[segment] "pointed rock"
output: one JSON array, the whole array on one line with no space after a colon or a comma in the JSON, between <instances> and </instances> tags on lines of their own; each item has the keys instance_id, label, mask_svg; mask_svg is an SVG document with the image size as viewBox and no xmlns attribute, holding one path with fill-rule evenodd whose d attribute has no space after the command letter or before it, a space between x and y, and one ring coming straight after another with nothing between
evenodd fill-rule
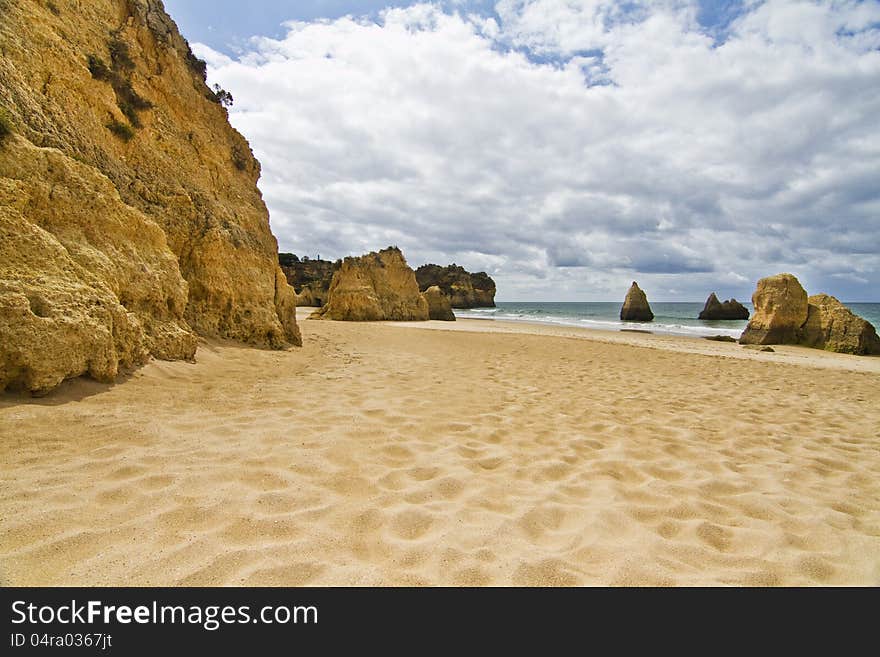
<instances>
[{"instance_id":1,"label":"pointed rock","mask_svg":"<svg viewBox=\"0 0 880 657\"><path fill-rule=\"evenodd\" d=\"M640 289L635 281L634 281L626 296L623 306L620 313L620 319L626 321L640 321L649 322L653 320L654 316L648 303L645 292Z\"/></svg>"}]
</instances>

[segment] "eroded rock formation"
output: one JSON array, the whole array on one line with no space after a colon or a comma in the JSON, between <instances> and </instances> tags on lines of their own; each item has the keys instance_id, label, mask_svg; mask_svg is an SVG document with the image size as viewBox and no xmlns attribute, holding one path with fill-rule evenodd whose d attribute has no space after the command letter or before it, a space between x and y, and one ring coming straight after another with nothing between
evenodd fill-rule
<instances>
[{"instance_id":1,"label":"eroded rock formation","mask_svg":"<svg viewBox=\"0 0 880 657\"><path fill-rule=\"evenodd\" d=\"M109 381L123 368L143 363L147 358L193 358L197 334L234 339L276 349L301 342L295 319L295 295L277 264L277 244L269 229L268 214L256 184L260 169L243 137L229 125L226 110L205 83L204 63L195 58L159 0L95 0L91 2L3 0L0 24L0 111L4 128L0 147L0 389L12 386L43 393L69 377L85 374Z\"/></svg>"},{"instance_id":2,"label":"eroded rock formation","mask_svg":"<svg viewBox=\"0 0 880 657\"><path fill-rule=\"evenodd\" d=\"M809 296L807 318L801 330L801 345L839 352L860 355L873 355L880 354L880 340L873 325L867 321L853 313L835 297L824 294Z\"/></svg>"},{"instance_id":3,"label":"eroded rock formation","mask_svg":"<svg viewBox=\"0 0 880 657\"><path fill-rule=\"evenodd\" d=\"M745 320L749 318L749 311L734 298L720 302L714 292L709 295L703 310L699 314L698 319L703 320Z\"/></svg>"},{"instance_id":4,"label":"eroded rock formation","mask_svg":"<svg viewBox=\"0 0 880 657\"><path fill-rule=\"evenodd\" d=\"M432 286L421 293L428 305L429 315L430 320L453 321L456 319L448 298L441 290L438 286Z\"/></svg>"},{"instance_id":5,"label":"eroded rock formation","mask_svg":"<svg viewBox=\"0 0 880 657\"><path fill-rule=\"evenodd\" d=\"M799 342L801 329L807 318L807 294L795 276L787 272L760 279L752 298L754 312L748 325L740 339L741 344L795 344Z\"/></svg>"},{"instance_id":6,"label":"eroded rock formation","mask_svg":"<svg viewBox=\"0 0 880 657\"><path fill-rule=\"evenodd\" d=\"M335 269L340 265L341 261L333 262L319 259L299 258L295 254L279 253L279 262L289 284L293 287L297 294L297 305L320 307L325 303Z\"/></svg>"},{"instance_id":7,"label":"eroded rock formation","mask_svg":"<svg viewBox=\"0 0 880 657\"><path fill-rule=\"evenodd\" d=\"M779 274L760 280L753 296L755 312L740 340L741 344L796 344L838 352L860 355L880 355L880 340L873 325L856 315L836 298L826 294L819 294L808 297L798 280L792 274Z\"/></svg>"},{"instance_id":8,"label":"eroded rock formation","mask_svg":"<svg viewBox=\"0 0 880 657\"><path fill-rule=\"evenodd\" d=\"M653 321L654 315L649 305L645 292L641 290L635 281L633 281L620 312L620 319L626 321L639 321L648 322Z\"/></svg>"},{"instance_id":9,"label":"eroded rock formation","mask_svg":"<svg viewBox=\"0 0 880 657\"><path fill-rule=\"evenodd\" d=\"M390 320L394 321L427 320L429 316L428 303L420 293L413 270L408 266L402 253L397 247L390 247L378 252L373 252L362 256L345 258L333 275L326 304L312 314L311 318L353 321L373 321Z\"/></svg>"},{"instance_id":10,"label":"eroded rock formation","mask_svg":"<svg viewBox=\"0 0 880 657\"><path fill-rule=\"evenodd\" d=\"M452 308L462 308L495 307L494 297L496 292L496 287L492 278L484 272L472 273L468 272L462 267L455 264L444 267L433 264L428 264L420 267L415 271L420 290L424 291L433 286L438 286L443 293L448 297Z\"/></svg>"}]
</instances>

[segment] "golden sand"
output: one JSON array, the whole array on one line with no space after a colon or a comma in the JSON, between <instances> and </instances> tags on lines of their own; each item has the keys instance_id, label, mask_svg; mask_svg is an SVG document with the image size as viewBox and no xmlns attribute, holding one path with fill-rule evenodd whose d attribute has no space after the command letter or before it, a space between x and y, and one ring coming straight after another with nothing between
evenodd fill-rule
<instances>
[{"instance_id":1,"label":"golden sand","mask_svg":"<svg viewBox=\"0 0 880 657\"><path fill-rule=\"evenodd\" d=\"M0 585L692 585L880 585L880 361L786 346L765 354L730 344L661 336L596 332L472 320L414 326L303 321L304 348L275 353L215 342L201 344L197 364L152 362L115 387L76 379L42 400L0 395Z\"/></svg>"}]
</instances>

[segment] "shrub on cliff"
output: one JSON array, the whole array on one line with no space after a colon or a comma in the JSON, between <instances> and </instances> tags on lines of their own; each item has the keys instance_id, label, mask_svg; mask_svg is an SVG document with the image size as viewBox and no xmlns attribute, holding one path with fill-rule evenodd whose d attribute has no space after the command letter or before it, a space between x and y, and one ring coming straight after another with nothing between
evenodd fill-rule
<instances>
[{"instance_id":1,"label":"shrub on cliff","mask_svg":"<svg viewBox=\"0 0 880 657\"><path fill-rule=\"evenodd\" d=\"M12 133L12 123L6 111L0 108L0 141L8 135Z\"/></svg>"},{"instance_id":2,"label":"shrub on cliff","mask_svg":"<svg viewBox=\"0 0 880 657\"><path fill-rule=\"evenodd\" d=\"M229 107L233 105L234 100L232 94L225 90L218 84L214 84L210 99L225 107Z\"/></svg>"},{"instance_id":3,"label":"shrub on cliff","mask_svg":"<svg viewBox=\"0 0 880 657\"><path fill-rule=\"evenodd\" d=\"M111 70L109 68L102 60L93 54L89 54L87 59L88 61L88 67L91 74L94 79L104 81L110 80L112 76Z\"/></svg>"},{"instance_id":4,"label":"shrub on cliff","mask_svg":"<svg viewBox=\"0 0 880 657\"><path fill-rule=\"evenodd\" d=\"M112 65L114 70L132 70L135 66L134 62L131 58L129 50L128 44L117 37L113 37L108 43L108 49L110 53Z\"/></svg>"},{"instance_id":5,"label":"shrub on cliff","mask_svg":"<svg viewBox=\"0 0 880 657\"><path fill-rule=\"evenodd\" d=\"M116 93L118 102L120 105L124 103L137 110L142 110L152 108L152 103L139 95L134 89L130 81L116 75L112 81L113 88Z\"/></svg>"},{"instance_id":6,"label":"shrub on cliff","mask_svg":"<svg viewBox=\"0 0 880 657\"><path fill-rule=\"evenodd\" d=\"M134 89L131 82L122 72L134 69L134 63L131 59L127 44L116 37L107 42L111 56L112 69L105 64L103 60L90 53L87 58L89 71L94 79L109 82L115 93L119 109L126 117L133 128L141 128L141 123L137 112L152 108L152 103L139 95Z\"/></svg>"},{"instance_id":7,"label":"shrub on cliff","mask_svg":"<svg viewBox=\"0 0 880 657\"><path fill-rule=\"evenodd\" d=\"M126 116L133 127L137 128L142 127L137 112L143 110L149 109L153 107L152 103L140 96L133 88L130 81L119 76L114 76L112 83L117 99L117 104L121 112Z\"/></svg>"},{"instance_id":8,"label":"shrub on cliff","mask_svg":"<svg viewBox=\"0 0 880 657\"><path fill-rule=\"evenodd\" d=\"M192 51L189 42L184 39L184 43L186 44L187 52L185 58L186 62L190 69L197 73L201 77L203 81L207 79L207 63L195 55Z\"/></svg>"},{"instance_id":9,"label":"shrub on cliff","mask_svg":"<svg viewBox=\"0 0 880 657\"><path fill-rule=\"evenodd\" d=\"M115 119L112 119L106 126L112 133L126 142L130 141L134 136L134 132L130 126Z\"/></svg>"}]
</instances>

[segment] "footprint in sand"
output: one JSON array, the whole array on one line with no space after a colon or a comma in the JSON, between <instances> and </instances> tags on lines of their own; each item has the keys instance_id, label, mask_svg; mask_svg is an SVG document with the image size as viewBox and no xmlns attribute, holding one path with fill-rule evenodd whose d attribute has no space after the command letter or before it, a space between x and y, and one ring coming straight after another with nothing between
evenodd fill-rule
<instances>
[{"instance_id":1,"label":"footprint in sand","mask_svg":"<svg viewBox=\"0 0 880 657\"><path fill-rule=\"evenodd\" d=\"M454 585L459 586L472 587L489 585L492 581L492 577L485 569L475 566L458 570L452 573L451 581Z\"/></svg>"},{"instance_id":2,"label":"footprint in sand","mask_svg":"<svg viewBox=\"0 0 880 657\"><path fill-rule=\"evenodd\" d=\"M145 467L132 465L133 466L126 466L116 469L107 476L108 479L117 480L124 480L136 478L144 474L147 470Z\"/></svg>"},{"instance_id":3,"label":"footprint in sand","mask_svg":"<svg viewBox=\"0 0 880 657\"><path fill-rule=\"evenodd\" d=\"M682 528L682 523L667 520L660 523L656 528L657 533L665 539L671 539L678 535Z\"/></svg>"},{"instance_id":4,"label":"footprint in sand","mask_svg":"<svg viewBox=\"0 0 880 657\"><path fill-rule=\"evenodd\" d=\"M480 468L484 470L494 470L500 467L506 460L505 458L501 457L490 457L488 458L480 459L477 463Z\"/></svg>"},{"instance_id":5,"label":"footprint in sand","mask_svg":"<svg viewBox=\"0 0 880 657\"><path fill-rule=\"evenodd\" d=\"M731 541L731 532L715 524L704 522L698 526L696 531L698 538L719 551L725 551L729 548Z\"/></svg>"},{"instance_id":6,"label":"footprint in sand","mask_svg":"<svg viewBox=\"0 0 880 657\"><path fill-rule=\"evenodd\" d=\"M437 495L442 498L448 500L454 499L461 495L466 485L458 479L451 477L447 477L434 483L433 488Z\"/></svg>"},{"instance_id":7,"label":"footprint in sand","mask_svg":"<svg viewBox=\"0 0 880 657\"><path fill-rule=\"evenodd\" d=\"M391 523L391 531L400 538L411 540L416 539L426 534L434 522L433 516L422 511L416 510L407 510L401 512L394 516Z\"/></svg>"},{"instance_id":8,"label":"footprint in sand","mask_svg":"<svg viewBox=\"0 0 880 657\"><path fill-rule=\"evenodd\" d=\"M411 458L413 454L412 450L404 446L398 445L388 445L381 448L381 452L386 456L393 460L405 460Z\"/></svg>"},{"instance_id":9,"label":"footprint in sand","mask_svg":"<svg viewBox=\"0 0 880 657\"><path fill-rule=\"evenodd\" d=\"M563 463L557 463L544 467L542 470L543 475L550 481L558 481L567 477L573 472L573 466Z\"/></svg>"},{"instance_id":10,"label":"footprint in sand","mask_svg":"<svg viewBox=\"0 0 880 657\"><path fill-rule=\"evenodd\" d=\"M578 575L567 569L561 560L551 558L534 563L523 563L515 571L512 578L513 583L517 585L535 587L560 586L576 586L580 581Z\"/></svg>"},{"instance_id":11,"label":"footprint in sand","mask_svg":"<svg viewBox=\"0 0 880 657\"><path fill-rule=\"evenodd\" d=\"M546 532L557 530L561 527L566 515L565 510L559 507L544 507L530 510L521 517L518 523L525 533L533 540L542 537Z\"/></svg>"},{"instance_id":12,"label":"footprint in sand","mask_svg":"<svg viewBox=\"0 0 880 657\"><path fill-rule=\"evenodd\" d=\"M303 527L289 518L263 518L239 517L222 529L219 534L225 541L229 541L235 544L244 545L259 543L264 543L268 540L286 543L301 535Z\"/></svg>"},{"instance_id":13,"label":"footprint in sand","mask_svg":"<svg viewBox=\"0 0 880 657\"><path fill-rule=\"evenodd\" d=\"M439 472L439 468L433 467L415 467L408 470L407 472L410 477L418 481L426 481L435 478Z\"/></svg>"},{"instance_id":14,"label":"footprint in sand","mask_svg":"<svg viewBox=\"0 0 880 657\"><path fill-rule=\"evenodd\" d=\"M798 562L797 567L798 571L810 579L819 582L828 582L834 575L836 571L834 567L824 559L818 556L813 555L804 557Z\"/></svg>"},{"instance_id":15,"label":"footprint in sand","mask_svg":"<svg viewBox=\"0 0 880 657\"><path fill-rule=\"evenodd\" d=\"M119 504L124 504L132 500L136 494L128 485L124 487L118 487L103 491L99 493L95 496L95 501L102 505L111 506Z\"/></svg>"}]
</instances>

